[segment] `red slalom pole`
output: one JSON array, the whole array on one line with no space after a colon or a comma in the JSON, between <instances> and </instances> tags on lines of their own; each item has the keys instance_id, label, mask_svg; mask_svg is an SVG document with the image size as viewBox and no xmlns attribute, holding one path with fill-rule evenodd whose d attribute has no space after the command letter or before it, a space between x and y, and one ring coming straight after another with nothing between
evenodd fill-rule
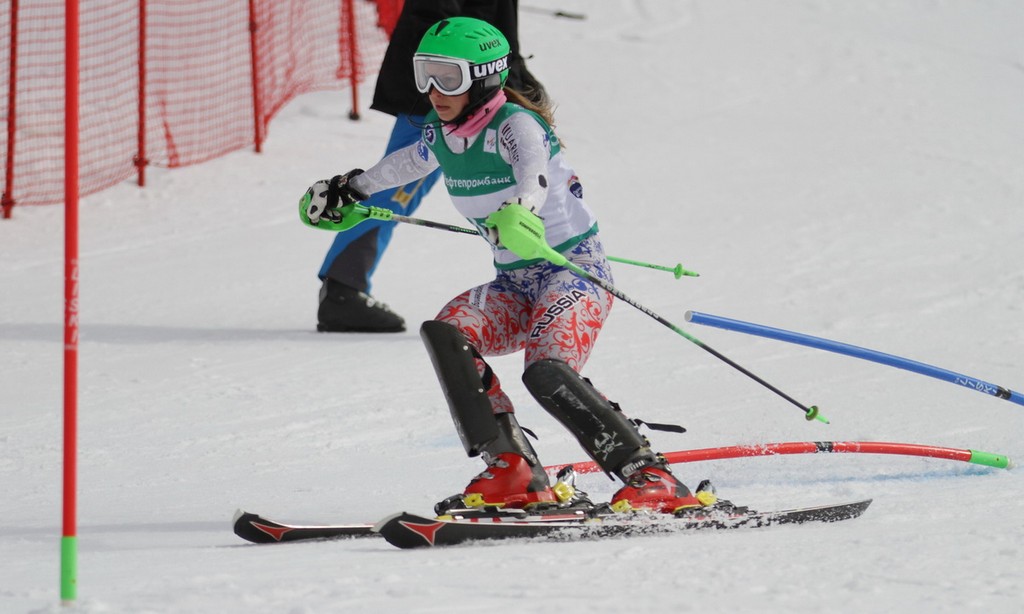
<instances>
[{"instance_id":1,"label":"red slalom pole","mask_svg":"<svg viewBox=\"0 0 1024 614\"><path fill-rule=\"evenodd\" d=\"M670 464L748 457L802 454L856 453L918 456L959 461L999 468L1009 468L1012 464L1007 456L982 451L903 443L875 442L822 442L793 442L730 446L670 452L662 454ZM597 473L603 471L594 461L588 461L572 464L577 473ZM563 468L564 464L545 467L547 471L553 472Z\"/></svg>"},{"instance_id":2,"label":"red slalom pole","mask_svg":"<svg viewBox=\"0 0 1024 614\"><path fill-rule=\"evenodd\" d=\"M72 604L77 596L77 393L79 262L78 225L79 183L79 8L77 0L66 0L65 7L66 28L65 45L65 201L64 376L63 477L63 521L61 545L61 570L60 593L63 604Z\"/></svg>"}]
</instances>

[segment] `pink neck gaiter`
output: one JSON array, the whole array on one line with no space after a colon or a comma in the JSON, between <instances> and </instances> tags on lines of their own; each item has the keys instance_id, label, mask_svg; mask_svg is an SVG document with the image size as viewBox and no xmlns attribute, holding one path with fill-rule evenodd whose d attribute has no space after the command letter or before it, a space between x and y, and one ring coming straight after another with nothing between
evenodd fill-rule
<instances>
[{"instance_id":1,"label":"pink neck gaiter","mask_svg":"<svg viewBox=\"0 0 1024 614\"><path fill-rule=\"evenodd\" d=\"M469 138L479 133L489 122L492 118L495 111L503 105L507 100L504 90L499 90L490 100L474 112L464 121L455 128L450 134L463 138Z\"/></svg>"}]
</instances>

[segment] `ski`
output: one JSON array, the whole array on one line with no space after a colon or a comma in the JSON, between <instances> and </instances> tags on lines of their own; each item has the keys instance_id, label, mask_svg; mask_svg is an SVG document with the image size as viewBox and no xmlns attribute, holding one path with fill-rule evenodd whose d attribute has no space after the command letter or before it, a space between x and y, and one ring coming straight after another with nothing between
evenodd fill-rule
<instances>
[{"instance_id":1,"label":"ski","mask_svg":"<svg viewBox=\"0 0 1024 614\"><path fill-rule=\"evenodd\" d=\"M660 514L617 514L610 511L580 511L557 514L532 515L528 512L495 510L481 511L476 510L454 511L440 518L433 518L402 512L384 519L371 529L393 545L400 548L447 546L477 541L522 538L540 538L564 541L676 533L695 530L753 528L813 522L836 522L859 517L870 505L871 499L853 502L767 512L750 511L745 508L697 510L680 517Z\"/></svg>"},{"instance_id":2,"label":"ski","mask_svg":"<svg viewBox=\"0 0 1024 614\"><path fill-rule=\"evenodd\" d=\"M258 544L331 539L355 537L378 537L377 533L373 531L374 523L303 525L285 523L268 519L260 515L237 509L233 521L233 530L236 535L247 541ZM466 513L475 514L488 518L500 515L518 518L525 513L521 510L511 510L493 511L489 508L483 511L466 510ZM530 517L549 519L556 517L567 517L563 507L532 512ZM586 506L578 509L571 517L581 513L590 513L594 506Z\"/></svg>"},{"instance_id":3,"label":"ski","mask_svg":"<svg viewBox=\"0 0 1024 614\"><path fill-rule=\"evenodd\" d=\"M347 537L359 537L374 536L372 529L374 525L370 524L318 525L294 525L281 523L264 518L258 515L238 510L234 518L233 530L236 535L250 542L260 544Z\"/></svg>"},{"instance_id":4,"label":"ski","mask_svg":"<svg viewBox=\"0 0 1024 614\"><path fill-rule=\"evenodd\" d=\"M605 507L529 512L522 510L453 510L441 518L429 517L403 512L389 517L376 524L342 524L304 525L283 523L240 510L235 513L233 532L244 540L258 544L360 537L382 536L391 544L401 548L453 545L470 541L522 538L543 538L561 540L597 539L606 537L644 535L710 529L754 528L811 522L834 522L856 518L866 510L871 499L855 502L759 513L742 507L731 511L716 509L693 513L683 517L654 514L623 515L612 512Z\"/></svg>"}]
</instances>

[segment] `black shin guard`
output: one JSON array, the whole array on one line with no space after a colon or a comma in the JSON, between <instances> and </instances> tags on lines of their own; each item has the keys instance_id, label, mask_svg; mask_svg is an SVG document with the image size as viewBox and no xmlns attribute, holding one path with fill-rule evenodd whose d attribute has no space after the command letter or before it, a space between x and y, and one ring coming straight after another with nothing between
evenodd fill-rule
<instances>
[{"instance_id":1,"label":"black shin guard","mask_svg":"<svg viewBox=\"0 0 1024 614\"><path fill-rule=\"evenodd\" d=\"M477 456L485 451L493 453L486 445L494 442L502 435L487 393L488 385L481 379L474 358L480 356L458 329L448 323L437 321L427 321L422 324L420 332L448 403L459 436L469 456Z\"/></svg>"},{"instance_id":2,"label":"black shin guard","mask_svg":"<svg viewBox=\"0 0 1024 614\"><path fill-rule=\"evenodd\" d=\"M624 478L638 469L657 462L658 458L650 449L647 441L638 431L636 427L589 383L563 361L547 359L536 362L526 369L523 378L524 383L534 397L543 407L572 432L584 449L605 472Z\"/></svg>"},{"instance_id":3,"label":"black shin guard","mask_svg":"<svg viewBox=\"0 0 1024 614\"><path fill-rule=\"evenodd\" d=\"M539 461L536 453L513 414L505 413L495 416L498 429L498 434L495 439L483 445L481 449L487 460L503 453L513 453L524 457L531 467L539 467Z\"/></svg>"},{"instance_id":4,"label":"black shin guard","mask_svg":"<svg viewBox=\"0 0 1024 614\"><path fill-rule=\"evenodd\" d=\"M550 480L536 453L514 415L506 413L495 416L498 427L499 434L497 438L483 446L483 455L487 462L501 454L508 453L519 455L526 460L532 471L532 478L528 487L528 492L540 492L550 487Z\"/></svg>"}]
</instances>

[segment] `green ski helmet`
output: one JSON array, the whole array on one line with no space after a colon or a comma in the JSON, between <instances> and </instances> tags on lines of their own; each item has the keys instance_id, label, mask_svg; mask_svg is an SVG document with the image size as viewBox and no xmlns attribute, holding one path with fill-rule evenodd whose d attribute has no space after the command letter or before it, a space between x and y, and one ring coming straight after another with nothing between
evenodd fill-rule
<instances>
[{"instance_id":1,"label":"green ski helmet","mask_svg":"<svg viewBox=\"0 0 1024 614\"><path fill-rule=\"evenodd\" d=\"M497 28L482 20L465 17L454 17L440 21L429 28L421 40L413 59L416 87L422 93L428 93L432 86L442 93L452 96L470 92L468 109L476 108L504 86L509 74L511 49L507 39Z\"/></svg>"}]
</instances>

